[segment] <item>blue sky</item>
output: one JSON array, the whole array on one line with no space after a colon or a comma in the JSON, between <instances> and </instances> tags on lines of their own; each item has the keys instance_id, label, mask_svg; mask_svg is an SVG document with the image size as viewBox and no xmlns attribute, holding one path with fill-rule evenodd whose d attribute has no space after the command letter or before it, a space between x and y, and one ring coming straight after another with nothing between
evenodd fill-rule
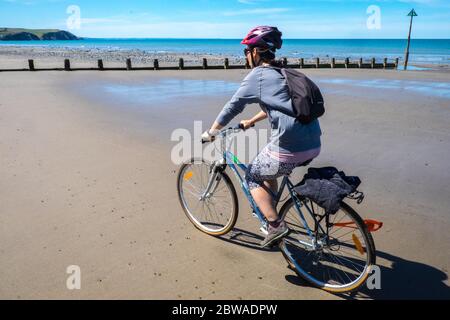
<instances>
[{"instance_id":1,"label":"blue sky","mask_svg":"<svg viewBox=\"0 0 450 320\"><path fill-rule=\"evenodd\" d=\"M444 0L277 0L130 0L126 1L112 0L89 1L85 0L0 0L0 27L52 28L67 29L67 20L69 16L67 9L69 5L76 5L80 8L81 18L81 29L69 30L79 36L90 37L127 37L216 38L242 38L251 27L264 24L278 26L286 38L405 38L410 20L405 16L413 6L419 15L415 19L413 33L414 38L450 38L450 0ZM366 11L371 4L380 7L380 29L368 29L366 22L370 15Z\"/></svg>"}]
</instances>

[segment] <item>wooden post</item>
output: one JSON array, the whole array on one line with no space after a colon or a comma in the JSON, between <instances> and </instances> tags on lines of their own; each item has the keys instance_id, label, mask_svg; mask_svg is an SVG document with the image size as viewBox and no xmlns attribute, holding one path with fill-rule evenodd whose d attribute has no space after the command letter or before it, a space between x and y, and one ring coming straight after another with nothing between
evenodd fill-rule
<instances>
[{"instance_id":1,"label":"wooden post","mask_svg":"<svg viewBox=\"0 0 450 320\"><path fill-rule=\"evenodd\" d=\"M384 58L383 64L383 68L386 69L387 67L387 58Z\"/></svg>"},{"instance_id":2,"label":"wooden post","mask_svg":"<svg viewBox=\"0 0 450 320\"><path fill-rule=\"evenodd\" d=\"M132 70L132 65L131 60L132 59L128 58L126 60L126 66L127 70Z\"/></svg>"},{"instance_id":3,"label":"wooden post","mask_svg":"<svg viewBox=\"0 0 450 320\"><path fill-rule=\"evenodd\" d=\"M411 35L413 19L414 16L417 16L417 14L414 9L412 9L407 16L410 16L410 23L408 36L406 52L405 53L404 70L407 70L407 67L409 58L409 54Z\"/></svg>"},{"instance_id":4,"label":"wooden post","mask_svg":"<svg viewBox=\"0 0 450 320\"><path fill-rule=\"evenodd\" d=\"M319 68L320 64L320 60L317 56L315 64L316 68Z\"/></svg>"},{"instance_id":5,"label":"wooden post","mask_svg":"<svg viewBox=\"0 0 450 320\"><path fill-rule=\"evenodd\" d=\"M300 61L300 68L304 68L304 58L301 58Z\"/></svg>"},{"instance_id":6,"label":"wooden post","mask_svg":"<svg viewBox=\"0 0 450 320\"><path fill-rule=\"evenodd\" d=\"M182 70L184 69L184 59L183 58L179 58L179 69Z\"/></svg>"},{"instance_id":7,"label":"wooden post","mask_svg":"<svg viewBox=\"0 0 450 320\"><path fill-rule=\"evenodd\" d=\"M98 59L98 68L99 70L103 70L104 69L103 60L102 59Z\"/></svg>"},{"instance_id":8,"label":"wooden post","mask_svg":"<svg viewBox=\"0 0 450 320\"><path fill-rule=\"evenodd\" d=\"M399 58L396 58L395 61L395 69L398 69L399 63Z\"/></svg>"},{"instance_id":9,"label":"wooden post","mask_svg":"<svg viewBox=\"0 0 450 320\"><path fill-rule=\"evenodd\" d=\"M154 59L153 63L154 67L154 70L158 70L159 68L159 63L158 59Z\"/></svg>"},{"instance_id":10,"label":"wooden post","mask_svg":"<svg viewBox=\"0 0 450 320\"><path fill-rule=\"evenodd\" d=\"M229 59L227 58L225 58L224 63L224 69L229 69Z\"/></svg>"},{"instance_id":11,"label":"wooden post","mask_svg":"<svg viewBox=\"0 0 450 320\"><path fill-rule=\"evenodd\" d=\"M287 59L285 56L282 60L282 65L285 69L287 67L288 63Z\"/></svg>"},{"instance_id":12,"label":"wooden post","mask_svg":"<svg viewBox=\"0 0 450 320\"><path fill-rule=\"evenodd\" d=\"M349 67L349 58L345 58L345 68L348 69Z\"/></svg>"},{"instance_id":13,"label":"wooden post","mask_svg":"<svg viewBox=\"0 0 450 320\"><path fill-rule=\"evenodd\" d=\"M203 69L207 69L208 68L207 59L208 58L203 58L202 67Z\"/></svg>"},{"instance_id":14,"label":"wooden post","mask_svg":"<svg viewBox=\"0 0 450 320\"><path fill-rule=\"evenodd\" d=\"M334 56L331 60L331 68L335 68L335 59Z\"/></svg>"},{"instance_id":15,"label":"wooden post","mask_svg":"<svg viewBox=\"0 0 450 320\"><path fill-rule=\"evenodd\" d=\"M363 63L363 59L361 58L359 58L358 65L359 68L362 68Z\"/></svg>"},{"instance_id":16,"label":"wooden post","mask_svg":"<svg viewBox=\"0 0 450 320\"><path fill-rule=\"evenodd\" d=\"M64 62L64 67L65 71L70 71L71 67L70 66L70 61L69 59L65 59Z\"/></svg>"},{"instance_id":17,"label":"wooden post","mask_svg":"<svg viewBox=\"0 0 450 320\"><path fill-rule=\"evenodd\" d=\"M371 68L374 69L375 67L375 58L372 58L371 63Z\"/></svg>"},{"instance_id":18,"label":"wooden post","mask_svg":"<svg viewBox=\"0 0 450 320\"><path fill-rule=\"evenodd\" d=\"M33 59L29 59L28 62L30 72L31 71L35 71L34 62L34 60Z\"/></svg>"}]
</instances>

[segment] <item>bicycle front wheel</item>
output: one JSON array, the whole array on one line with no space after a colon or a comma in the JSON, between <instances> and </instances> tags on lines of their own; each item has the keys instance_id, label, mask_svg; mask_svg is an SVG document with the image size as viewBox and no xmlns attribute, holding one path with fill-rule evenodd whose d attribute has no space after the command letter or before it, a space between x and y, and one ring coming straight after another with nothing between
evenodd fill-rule
<instances>
[{"instance_id":1,"label":"bicycle front wheel","mask_svg":"<svg viewBox=\"0 0 450 320\"><path fill-rule=\"evenodd\" d=\"M280 216L284 218L291 232L287 237L283 238L279 245L281 250L291 269L304 279L316 286L330 292L337 293L351 292L363 285L371 272L371 266L375 265L375 247L373 239L361 217L348 205L343 203L337 213L326 218L324 210L312 201L308 199L304 199L302 209L304 220L300 217L295 207L294 202L291 198L281 209Z\"/></svg>"},{"instance_id":2,"label":"bicycle front wheel","mask_svg":"<svg viewBox=\"0 0 450 320\"><path fill-rule=\"evenodd\" d=\"M223 235L229 232L234 226L236 222L238 214L238 203L236 191L228 175L224 172L218 172L215 180L208 194L204 194L211 175L211 164L203 160L192 159L181 166L178 174L177 185L179 200L182 207L189 220L193 223L195 227L201 231L210 235L217 236Z\"/></svg>"}]
</instances>

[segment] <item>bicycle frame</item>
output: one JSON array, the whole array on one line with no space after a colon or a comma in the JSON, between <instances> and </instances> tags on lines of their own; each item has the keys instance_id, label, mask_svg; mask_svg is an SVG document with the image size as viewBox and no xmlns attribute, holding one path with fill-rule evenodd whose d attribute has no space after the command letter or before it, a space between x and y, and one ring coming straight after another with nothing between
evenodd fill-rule
<instances>
[{"instance_id":1,"label":"bicycle frame","mask_svg":"<svg viewBox=\"0 0 450 320\"><path fill-rule=\"evenodd\" d=\"M250 192L248 184L239 172L238 168L244 172L247 170L247 166L241 163L234 154L227 150L224 154L224 158L229 168L233 171L241 186L241 188L249 201L253 211L263 227L267 227L267 221L257 205L254 200ZM308 234L312 238L314 238L313 232L308 225L301 209L302 204L298 200L293 190L294 186L288 177L284 176L281 183L277 193L275 193L269 189L268 190L274 199L275 203L275 207L278 205L285 188L287 187L290 195L294 200L294 205Z\"/></svg>"},{"instance_id":2,"label":"bicycle frame","mask_svg":"<svg viewBox=\"0 0 450 320\"><path fill-rule=\"evenodd\" d=\"M262 228L267 229L267 221L252 197L249 187L243 176L239 171L239 168L243 172L247 171L247 166L239 161L239 160L229 149L225 141L221 141L222 159L214 163L212 167L212 171L205 191L201 197L206 197L210 194L210 190L214 190L217 185L213 187L214 182L217 181L218 170L224 170L227 165L232 170L239 182L242 190L247 198L255 215L261 223ZM277 192L275 194L272 190L268 189L275 201L275 205L276 207L279 203L285 188L287 187L291 198L294 200L294 205L304 227L313 242L309 243L299 241L304 245L311 249L315 249L316 237L308 225L301 209L301 207L306 207L308 212L313 218L317 225L322 229L316 219L312 210L305 204L301 203L294 189L294 185L287 176L284 176ZM222 136L226 141L228 131L235 130L239 130L235 128L230 128L223 131Z\"/></svg>"}]
</instances>

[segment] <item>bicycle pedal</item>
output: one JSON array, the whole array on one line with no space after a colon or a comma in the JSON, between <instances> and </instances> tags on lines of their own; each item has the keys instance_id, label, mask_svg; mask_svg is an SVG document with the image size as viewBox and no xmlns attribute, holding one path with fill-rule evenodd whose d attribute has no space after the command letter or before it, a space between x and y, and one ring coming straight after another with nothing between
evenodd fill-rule
<instances>
[{"instance_id":1,"label":"bicycle pedal","mask_svg":"<svg viewBox=\"0 0 450 320\"><path fill-rule=\"evenodd\" d=\"M260 232L267 236L268 235L268 231L265 227L261 226L263 227L260 227Z\"/></svg>"}]
</instances>

